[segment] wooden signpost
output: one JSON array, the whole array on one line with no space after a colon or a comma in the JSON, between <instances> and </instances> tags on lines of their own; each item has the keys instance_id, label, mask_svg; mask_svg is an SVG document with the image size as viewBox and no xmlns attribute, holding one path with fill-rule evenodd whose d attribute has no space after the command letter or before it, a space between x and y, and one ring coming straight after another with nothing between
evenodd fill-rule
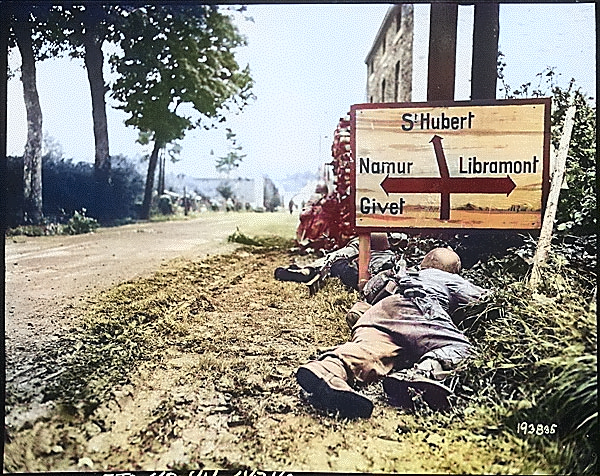
<instances>
[{"instance_id":1,"label":"wooden signpost","mask_svg":"<svg viewBox=\"0 0 600 476\"><path fill-rule=\"evenodd\" d=\"M499 2L475 3L471 80L471 102L454 103L458 12L458 2L435 2L431 3L427 84L427 103L355 105L351 108L352 126L354 228L359 236L359 288L369 279L367 268L370 257L370 235L371 231L414 230L540 230L549 190L550 116L550 99L495 101L496 94L499 23Z\"/></svg>"},{"instance_id":2,"label":"wooden signpost","mask_svg":"<svg viewBox=\"0 0 600 476\"><path fill-rule=\"evenodd\" d=\"M351 144L354 156L353 186L355 209L354 228L380 232L392 228L508 229L515 230L540 229L542 212L549 185L550 99L527 100L495 101L487 104L455 103L444 106L413 103L403 104L367 104L351 106L352 131Z\"/></svg>"},{"instance_id":3,"label":"wooden signpost","mask_svg":"<svg viewBox=\"0 0 600 476\"><path fill-rule=\"evenodd\" d=\"M443 229L467 231L474 230L539 230L549 187L550 115L550 98L496 101L391 104L387 103L354 105L351 109L352 132L351 145L354 159L352 177L355 229L361 237L361 257L364 249L368 263L369 236L370 232L410 229L422 231Z\"/></svg>"}]
</instances>

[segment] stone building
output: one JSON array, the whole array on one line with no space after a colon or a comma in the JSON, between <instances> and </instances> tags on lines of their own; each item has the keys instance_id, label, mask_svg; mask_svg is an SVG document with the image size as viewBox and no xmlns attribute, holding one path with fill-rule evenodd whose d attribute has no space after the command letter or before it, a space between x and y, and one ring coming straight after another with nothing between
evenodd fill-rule
<instances>
[{"instance_id":1,"label":"stone building","mask_svg":"<svg viewBox=\"0 0 600 476\"><path fill-rule=\"evenodd\" d=\"M413 4L397 4L390 7L379 30L365 61L368 70L367 79L367 102L410 102L412 93L412 78L413 62L412 58L413 44Z\"/></svg>"}]
</instances>

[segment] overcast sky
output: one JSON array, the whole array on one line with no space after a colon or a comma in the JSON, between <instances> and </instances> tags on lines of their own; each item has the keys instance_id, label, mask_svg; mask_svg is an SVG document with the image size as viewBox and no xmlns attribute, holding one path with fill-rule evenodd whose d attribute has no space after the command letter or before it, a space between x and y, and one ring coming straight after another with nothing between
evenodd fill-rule
<instances>
[{"instance_id":1,"label":"overcast sky","mask_svg":"<svg viewBox=\"0 0 600 476\"><path fill-rule=\"evenodd\" d=\"M389 5L309 4L305 5L249 5L247 14L255 21L240 22L239 27L248 40L248 46L238 53L241 65L249 64L255 83L256 101L238 116L231 117L222 129L190 131L182 142L181 161L168 165L167 171L198 177L217 176L211 149L217 157L228 153L224 127L231 127L246 156L237 173L243 177L269 176L277 181L297 172L318 171L319 165L330 160L331 137L339 119L349 111L351 105L366 102L366 58ZM536 75L548 67L554 67L560 84L566 86L572 77L584 91L595 98L596 79L595 48L596 41L594 4L505 4L500 7L500 49L505 55L507 83L515 88L528 81L536 82ZM76 161L94 162L94 146L89 88L81 60L59 59L38 63L38 87L43 115L44 135L54 138L62 147L66 156ZM429 5L417 3L415 10L413 101L424 101L426 97ZM473 6L459 6L456 100L469 99L469 87ZM26 121L20 80L18 75L8 83L8 125L7 148L9 155L22 155L26 138ZM123 154L135 158L149 152L136 143L137 131L124 125L125 114L109 107L108 116L111 155ZM21 59L14 52L9 58L11 65L18 66Z\"/></svg>"}]
</instances>

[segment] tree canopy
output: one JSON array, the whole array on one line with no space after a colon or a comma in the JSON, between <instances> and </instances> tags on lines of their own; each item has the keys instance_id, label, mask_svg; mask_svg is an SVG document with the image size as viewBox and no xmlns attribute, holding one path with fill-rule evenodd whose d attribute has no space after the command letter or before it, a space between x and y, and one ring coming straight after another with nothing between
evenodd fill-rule
<instances>
[{"instance_id":1,"label":"tree canopy","mask_svg":"<svg viewBox=\"0 0 600 476\"><path fill-rule=\"evenodd\" d=\"M162 146L175 140L183 138L185 131L199 126L203 118L217 118L229 99L242 107L249 98L252 84L248 68L240 70L234 55L234 49L245 44L227 15L220 13L217 7L204 5L184 6L155 5L136 9L127 16L128 28L122 28L120 45L123 50L122 56L112 56L111 63L120 76L113 86L113 97L120 102L119 108L129 114L126 124L150 134L153 140ZM203 117L193 118L189 110L185 114L183 105L189 105Z\"/></svg>"},{"instance_id":2,"label":"tree canopy","mask_svg":"<svg viewBox=\"0 0 600 476\"><path fill-rule=\"evenodd\" d=\"M242 109L251 97L251 88L253 84L248 67L241 69L235 58L235 49L245 45L245 40L238 32L230 16L221 12L218 6L210 5L165 5L144 6L124 13L124 17L127 27L117 32L122 53L111 56L110 62L119 76L112 88L112 95L119 103L118 107L129 115L125 123L138 129L142 140L155 143L150 158L142 214L143 219L149 217L152 185L159 150L173 141L183 138L187 130L202 126L209 128L214 125L214 121L225 121L224 112L235 108Z\"/></svg>"}]
</instances>

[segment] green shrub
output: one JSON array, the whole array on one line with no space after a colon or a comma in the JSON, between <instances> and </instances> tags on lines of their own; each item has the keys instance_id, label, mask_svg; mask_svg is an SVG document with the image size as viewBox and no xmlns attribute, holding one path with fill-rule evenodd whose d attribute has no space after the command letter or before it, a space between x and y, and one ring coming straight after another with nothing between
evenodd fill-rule
<instances>
[{"instance_id":1,"label":"green shrub","mask_svg":"<svg viewBox=\"0 0 600 476\"><path fill-rule=\"evenodd\" d=\"M6 232L6 236L47 236L63 234L63 226L54 222L50 222L45 218L41 225L21 225L13 228L9 228Z\"/></svg>"},{"instance_id":2,"label":"green shrub","mask_svg":"<svg viewBox=\"0 0 600 476\"><path fill-rule=\"evenodd\" d=\"M598 218L596 180L596 108L591 105L588 98L583 95L580 90L564 90L557 87L552 90L554 110L552 116L552 123L554 127L552 142L557 145L559 140L566 110L571 100L577 107L567 161L565 176L565 182L568 188L561 190L559 205L556 220L558 230L580 233L588 233L595 232Z\"/></svg>"},{"instance_id":3,"label":"green shrub","mask_svg":"<svg viewBox=\"0 0 600 476\"><path fill-rule=\"evenodd\" d=\"M501 84L500 91L504 91L505 98L522 98L552 96L551 130L553 147L558 147L563 128L565 113L571 103L577 107L566 165L565 182L566 187L561 192L556 218L556 230L580 234L596 233L598 218L596 180L596 106L591 104L592 98L586 97L576 85L575 79L571 79L568 88L564 89L556 85L555 80L559 74L551 67L537 74L538 80L537 87L532 87L532 82L528 82L515 89L504 82L503 70L506 65L503 59L504 55L499 52L498 74Z\"/></svg>"},{"instance_id":4,"label":"green shrub","mask_svg":"<svg viewBox=\"0 0 600 476\"><path fill-rule=\"evenodd\" d=\"M74 235L79 234L83 234L92 232L99 227L98 221L93 218L85 216L86 209L82 209L81 212L75 211L71 219L67 223L64 227L65 234Z\"/></svg>"},{"instance_id":5,"label":"green shrub","mask_svg":"<svg viewBox=\"0 0 600 476\"><path fill-rule=\"evenodd\" d=\"M144 179L131 161L121 155L112 157L111 177L109 183L100 184L95 180L93 164L81 162L75 164L72 160L48 154L42 158L42 191L43 215L51 222L62 223L76 211L85 208L88 215L95 218L105 225L136 217L135 202L143 195ZM7 157L6 185L6 224L8 228L15 228L22 224L23 206L23 157Z\"/></svg>"},{"instance_id":6,"label":"green shrub","mask_svg":"<svg viewBox=\"0 0 600 476\"><path fill-rule=\"evenodd\" d=\"M589 262L581 263L570 260L567 248L582 249L574 243L568 246L563 243L556 244L548 262L542 269L543 283L538 289L530 289L527 285L530 258L534 249L531 243L499 259L492 259L478 265L464 273L496 291L483 302L467 310L466 330L478 350L478 357L472 361L470 371L465 373L460 391L483 405L498 408L508 430L518 435L517 426L523 422L556 426L555 438L559 438L566 455L567 465L564 472L593 474L597 463L596 453L598 429L597 398L597 327L595 309L595 260L591 255ZM533 436L528 442L532 445L543 445L543 438Z\"/></svg>"}]
</instances>

